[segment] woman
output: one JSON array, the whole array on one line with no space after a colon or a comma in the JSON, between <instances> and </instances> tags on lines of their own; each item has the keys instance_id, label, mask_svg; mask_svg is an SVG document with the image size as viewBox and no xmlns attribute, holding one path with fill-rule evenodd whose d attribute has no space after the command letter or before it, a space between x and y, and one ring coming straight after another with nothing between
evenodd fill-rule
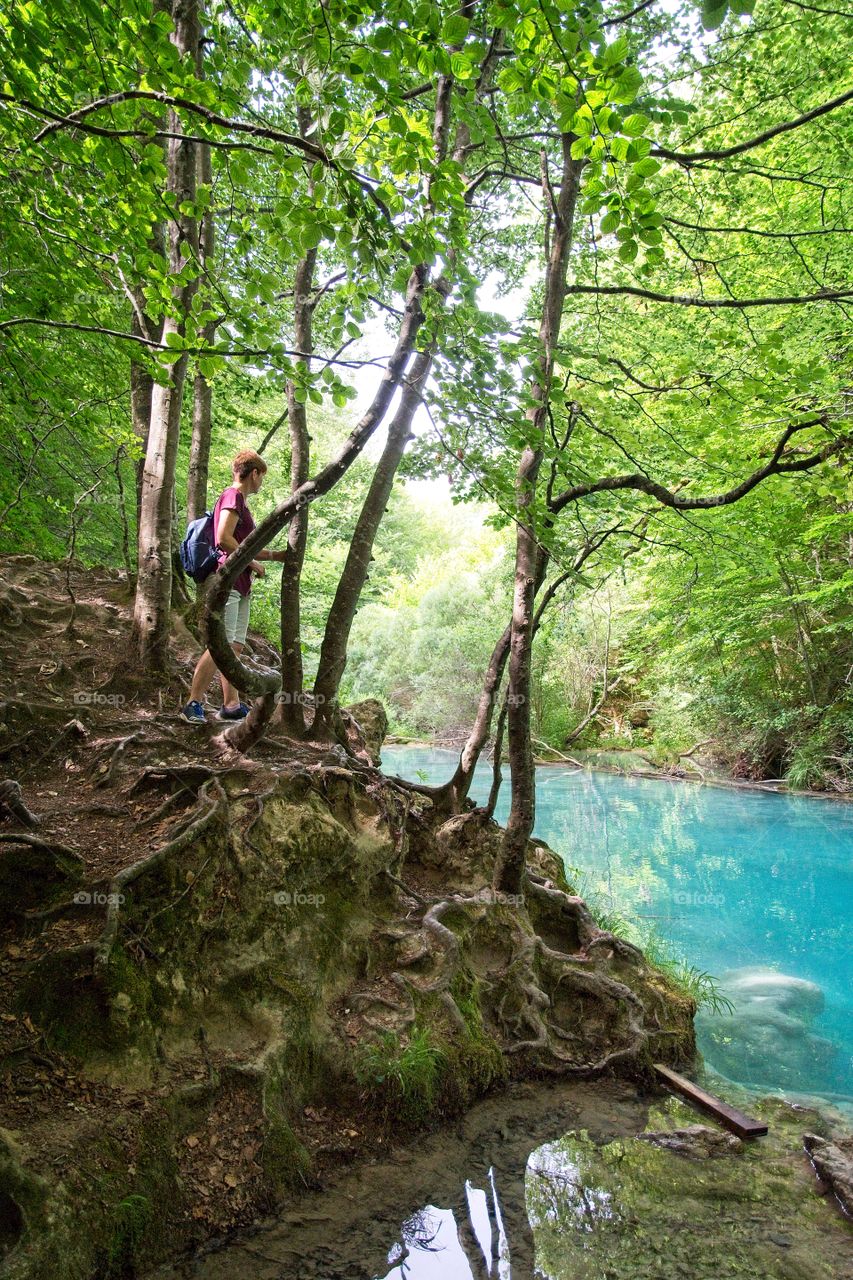
<instances>
[{"instance_id":1,"label":"woman","mask_svg":"<svg viewBox=\"0 0 853 1280\"><path fill-rule=\"evenodd\" d=\"M233 483L220 494L214 509L214 526L220 569L227 558L256 527L248 506L248 498L260 490L268 466L260 456L249 449L237 454L232 463ZM260 561L283 561L287 552L263 550L237 578L226 602L223 619L227 638L236 654L241 652L245 643L249 618L252 571L262 578L266 572ZM201 724L206 722L203 699L216 668L209 650L205 650L194 671L189 701L180 711L181 718L190 723ZM249 707L239 700L238 692L220 672L223 702L217 717L222 720L239 720L248 714Z\"/></svg>"}]
</instances>

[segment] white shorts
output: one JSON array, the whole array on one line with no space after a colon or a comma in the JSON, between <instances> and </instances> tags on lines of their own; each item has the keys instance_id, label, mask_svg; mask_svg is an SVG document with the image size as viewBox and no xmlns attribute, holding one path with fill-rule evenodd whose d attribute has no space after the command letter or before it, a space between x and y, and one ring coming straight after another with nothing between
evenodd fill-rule
<instances>
[{"instance_id":1,"label":"white shorts","mask_svg":"<svg viewBox=\"0 0 853 1280\"><path fill-rule=\"evenodd\" d=\"M231 590L224 608L223 619L228 642L232 644L244 644L246 639L250 610L250 595L243 596L235 590Z\"/></svg>"}]
</instances>

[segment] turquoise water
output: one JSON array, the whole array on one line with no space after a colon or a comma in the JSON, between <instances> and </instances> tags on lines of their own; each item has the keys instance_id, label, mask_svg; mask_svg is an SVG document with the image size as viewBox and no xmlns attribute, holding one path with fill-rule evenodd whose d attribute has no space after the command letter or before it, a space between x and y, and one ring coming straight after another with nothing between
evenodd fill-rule
<instances>
[{"instance_id":1,"label":"turquoise water","mask_svg":"<svg viewBox=\"0 0 853 1280\"><path fill-rule=\"evenodd\" d=\"M582 875L569 875L598 908L613 909L645 929L653 928L673 952L689 964L716 976L736 1007L733 1016L699 1015L696 1034L706 1063L722 1075L756 1087L853 1099L853 806L821 800L605 774L548 765L537 768L537 816L535 832ZM447 780L455 764L456 754L427 748L384 747L383 771L435 782ZM481 803L488 793L492 766L480 766L471 795ZM506 779L496 817L502 823L507 813L509 784Z\"/></svg>"}]
</instances>

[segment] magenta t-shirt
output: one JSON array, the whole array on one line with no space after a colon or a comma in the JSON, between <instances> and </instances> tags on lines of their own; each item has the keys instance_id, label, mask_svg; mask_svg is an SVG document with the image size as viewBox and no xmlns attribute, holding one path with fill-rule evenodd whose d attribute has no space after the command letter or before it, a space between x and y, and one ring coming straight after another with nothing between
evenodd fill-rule
<instances>
[{"instance_id":1,"label":"magenta t-shirt","mask_svg":"<svg viewBox=\"0 0 853 1280\"><path fill-rule=\"evenodd\" d=\"M239 545L255 529L255 523L245 499L239 490L230 487L225 489L216 502L213 515L214 519L214 536L217 537L220 517L222 510L233 510L238 512L238 522L232 534ZM247 568L235 579L234 588L241 596L248 596L251 590L251 571ZM228 554L217 547L220 568L224 563Z\"/></svg>"}]
</instances>

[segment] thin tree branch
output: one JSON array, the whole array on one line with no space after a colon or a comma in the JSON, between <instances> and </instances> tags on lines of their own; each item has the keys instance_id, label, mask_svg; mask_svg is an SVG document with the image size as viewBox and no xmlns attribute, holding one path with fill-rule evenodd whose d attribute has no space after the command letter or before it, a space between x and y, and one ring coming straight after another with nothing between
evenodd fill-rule
<instances>
[{"instance_id":1,"label":"thin tree branch","mask_svg":"<svg viewBox=\"0 0 853 1280\"><path fill-rule=\"evenodd\" d=\"M824 115L853 100L853 88L845 93L801 115L793 120L780 123L745 141L726 148L705 150L696 152L680 152L661 147L651 149L651 155L672 160L687 166L697 161L708 160L721 160L733 157L755 148L780 135L796 129L817 118Z\"/></svg>"},{"instance_id":2,"label":"thin tree branch","mask_svg":"<svg viewBox=\"0 0 853 1280\"><path fill-rule=\"evenodd\" d=\"M803 423L790 425L780 438L769 461L737 485L721 494L699 497L682 496L640 473L608 477L575 486L553 499L550 505L551 513L556 514L573 502L598 492L632 489L647 493L663 505L678 510L709 509L731 504L743 497L770 475L787 474L809 470L838 453L853 442L853 435L847 434L829 442L817 452L806 456L786 457L784 453L785 446L794 434L809 427L826 424L823 417Z\"/></svg>"},{"instance_id":3,"label":"thin tree branch","mask_svg":"<svg viewBox=\"0 0 853 1280\"><path fill-rule=\"evenodd\" d=\"M633 286L613 286L569 285L566 293L614 296L629 295L669 304L705 308L748 308L762 306L782 306L831 301L853 296L853 289L823 290L813 294L741 299L733 298L705 298L686 295L669 295Z\"/></svg>"}]
</instances>

